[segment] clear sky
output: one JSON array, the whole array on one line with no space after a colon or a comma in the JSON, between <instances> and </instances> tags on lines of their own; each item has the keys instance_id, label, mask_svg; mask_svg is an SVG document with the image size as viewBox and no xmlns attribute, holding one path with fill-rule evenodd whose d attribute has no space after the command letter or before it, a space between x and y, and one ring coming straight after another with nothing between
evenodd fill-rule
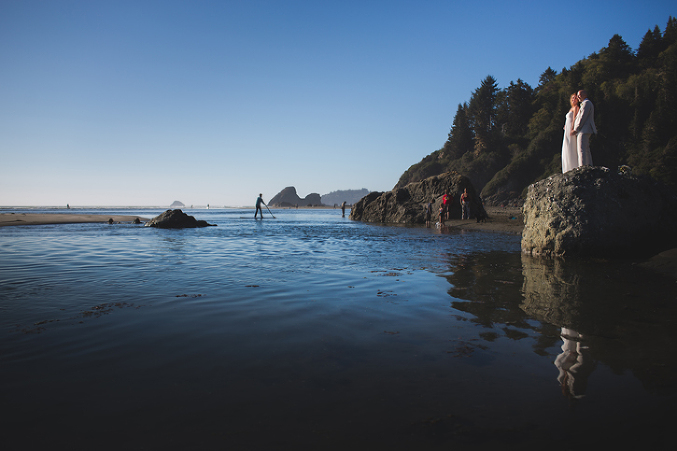
<instances>
[{"instance_id":1,"label":"clear sky","mask_svg":"<svg viewBox=\"0 0 677 451\"><path fill-rule=\"evenodd\" d=\"M390 190L408 167L444 145L458 104L466 102L487 75L495 76L501 89L520 78L535 88L544 69L562 70L606 46L613 34L619 34L635 51L645 33L657 24L664 31L669 15L677 16L677 1L588 1L322 0L122 1L0 0L0 206L167 206L176 199L188 205L251 206L260 192L266 201L287 186L295 186L300 196L346 189Z\"/></svg>"}]
</instances>

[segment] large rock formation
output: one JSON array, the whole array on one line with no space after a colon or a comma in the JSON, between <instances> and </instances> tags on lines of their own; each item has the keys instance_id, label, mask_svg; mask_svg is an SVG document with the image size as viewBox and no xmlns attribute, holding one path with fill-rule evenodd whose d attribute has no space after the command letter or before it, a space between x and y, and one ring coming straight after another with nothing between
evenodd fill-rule
<instances>
[{"instance_id":1,"label":"large rock formation","mask_svg":"<svg viewBox=\"0 0 677 451\"><path fill-rule=\"evenodd\" d=\"M647 255L673 247L676 243L675 225L677 220L677 201L675 193L649 179L636 177L628 173L619 173L603 167L588 167L574 169L564 174L557 174L530 186L523 209L525 227L522 236L522 251L527 254L555 256L576 255L620 257Z\"/></svg>"},{"instance_id":2,"label":"large rock formation","mask_svg":"<svg viewBox=\"0 0 677 451\"><path fill-rule=\"evenodd\" d=\"M434 216L442 204L441 196L446 192L453 196L450 212L450 219L461 219L461 213L460 196L466 188L471 200L471 217L475 217L479 213L486 214L478 196L469 179L454 172L450 172L437 176L433 176L421 181L411 183L401 188L397 188L387 192L372 192L357 202L351 210L350 219L370 222L412 224L425 224L424 206L434 198L433 210Z\"/></svg>"},{"instance_id":3,"label":"large rock formation","mask_svg":"<svg viewBox=\"0 0 677 451\"><path fill-rule=\"evenodd\" d=\"M147 222L144 226L163 228L195 228L200 227L215 226L215 224L210 224L203 220L197 220L192 216L186 214L179 209L174 210L168 210Z\"/></svg>"},{"instance_id":4,"label":"large rock formation","mask_svg":"<svg viewBox=\"0 0 677 451\"><path fill-rule=\"evenodd\" d=\"M304 198L300 198L297 193L294 186L286 188L276 195L269 201L269 205L279 207L309 206L317 206L321 205L321 196L316 193L311 193Z\"/></svg>"}]
</instances>

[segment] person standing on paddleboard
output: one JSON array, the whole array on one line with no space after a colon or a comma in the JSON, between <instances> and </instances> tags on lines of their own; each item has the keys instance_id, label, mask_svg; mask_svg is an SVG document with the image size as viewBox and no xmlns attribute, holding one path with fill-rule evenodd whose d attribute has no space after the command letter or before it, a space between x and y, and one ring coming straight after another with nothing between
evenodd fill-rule
<instances>
[{"instance_id":1,"label":"person standing on paddleboard","mask_svg":"<svg viewBox=\"0 0 677 451\"><path fill-rule=\"evenodd\" d=\"M261 207L261 203L262 204L267 206L264 202L262 198L262 194L259 194L259 196L256 201L255 220L257 217L258 212L259 213L260 210L261 214L261 219L263 219L263 211Z\"/></svg>"}]
</instances>

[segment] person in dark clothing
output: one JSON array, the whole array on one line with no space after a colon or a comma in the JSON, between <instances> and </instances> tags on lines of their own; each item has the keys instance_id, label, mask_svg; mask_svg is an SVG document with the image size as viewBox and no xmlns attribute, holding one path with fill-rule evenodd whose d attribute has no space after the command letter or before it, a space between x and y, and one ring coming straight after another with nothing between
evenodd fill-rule
<instances>
[{"instance_id":1,"label":"person in dark clothing","mask_svg":"<svg viewBox=\"0 0 677 451\"><path fill-rule=\"evenodd\" d=\"M261 207L261 204L266 205L263 201L262 196L262 194L259 194L259 196L256 201L256 208L254 217L257 218L257 214L258 214L260 210L261 213L261 219L263 219L263 211Z\"/></svg>"}]
</instances>

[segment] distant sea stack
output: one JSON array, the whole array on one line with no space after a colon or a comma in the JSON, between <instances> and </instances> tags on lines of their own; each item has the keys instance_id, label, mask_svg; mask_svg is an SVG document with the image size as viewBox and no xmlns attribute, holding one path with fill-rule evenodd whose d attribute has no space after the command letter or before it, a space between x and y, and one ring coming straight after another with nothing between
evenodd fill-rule
<instances>
[{"instance_id":1,"label":"distant sea stack","mask_svg":"<svg viewBox=\"0 0 677 451\"><path fill-rule=\"evenodd\" d=\"M174 208L173 209L185 207L185 206L182 202L178 201L174 201L170 206L170 208Z\"/></svg>"},{"instance_id":2,"label":"distant sea stack","mask_svg":"<svg viewBox=\"0 0 677 451\"><path fill-rule=\"evenodd\" d=\"M297 193L295 187L291 186L284 189L269 201L269 205L277 207L313 206L322 206L321 197L318 193L311 193L304 198L300 198Z\"/></svg>"},{"instance_id":3,"label":"distant sea stack","mask_svg":"<svg viewBox=\"0 0 677 451\"><path fill-rule=\"evenodd\" d=\"M369 194L369 190L365 188L358 190L341 190L332 192L321 196L321 200L324 205L332 206L333 205L339 205L345 202L349 205L355 204L357 202L362 198Z\"/></svg>"}]
</instances>

